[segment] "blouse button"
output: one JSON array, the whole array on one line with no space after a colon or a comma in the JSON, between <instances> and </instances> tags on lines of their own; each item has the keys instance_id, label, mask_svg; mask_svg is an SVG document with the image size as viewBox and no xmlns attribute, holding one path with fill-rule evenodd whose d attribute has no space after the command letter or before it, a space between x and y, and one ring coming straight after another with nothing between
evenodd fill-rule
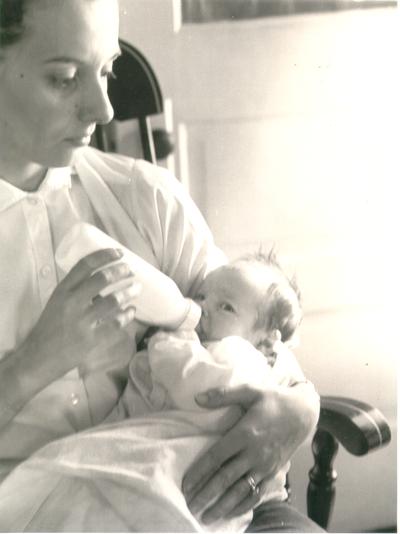
<instances>
[{"instance_id":1,"label":"blouse button","mask_svg":"<svg viewBox=\"0 0 400 534\"><path fill-rule=\"evenodd\" d=\"M28 202L32 205L37 205L38 201L37 198L33 197L29 197L28 195Z\"/></svg>"},{"instance_id":2,"label":"blouse button","mask_svg":"<svg viewBox=\"0 0 400 534\"><path fill-rule=\"evenodd\" d=\"M51 267L48 265L44 265L41 269L40 271L41 275L43 278L47 278L50 275L51 271Z\"/></svg>"},{"instance_id":3,"label":"blouse button","mask_svg":"<svg viewBox=\"0 0 400 534\"><path fill-rule=\"evenodd\" d=\"M79 403L79 397L76 393L72 393L70 396L72 405L75 406Z\"/></svg>"}]
</instances>

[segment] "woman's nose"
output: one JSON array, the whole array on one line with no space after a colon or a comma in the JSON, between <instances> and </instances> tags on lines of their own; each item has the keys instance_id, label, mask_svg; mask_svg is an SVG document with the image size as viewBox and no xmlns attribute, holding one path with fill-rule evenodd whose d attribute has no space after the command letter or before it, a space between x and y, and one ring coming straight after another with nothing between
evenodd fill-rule
<instances>
[{"instance_id":1,"label":"woman's nose","mask_svg":"<svg viewBox=\"0 0 400 534\"><path fill-rule=\"evenodd\" d=\"M107 124L112 120L114 113L107 91L107 84L105 80L100 80L86 88L82 96L79 118L83 122L88 123Z\"/></svg>"}]
</instances>

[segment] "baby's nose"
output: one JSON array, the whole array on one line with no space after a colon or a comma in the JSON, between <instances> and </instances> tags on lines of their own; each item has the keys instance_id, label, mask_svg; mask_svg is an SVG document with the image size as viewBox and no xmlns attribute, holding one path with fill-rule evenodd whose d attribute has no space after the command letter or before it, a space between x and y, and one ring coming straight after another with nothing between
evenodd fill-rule
<instances>
[{"instance_id":1,"label":"baby's nose","mask_svg":"<svg viewBox=\"0 0 400 534\"><path fill-rule=\"evenodd\" d=\"M208 312L207 307L206 307L204 302L203 302L199 305L201 305L202 315L202 319L203 317L207 318L208 316Z\"/></svg>"}]
</instances>

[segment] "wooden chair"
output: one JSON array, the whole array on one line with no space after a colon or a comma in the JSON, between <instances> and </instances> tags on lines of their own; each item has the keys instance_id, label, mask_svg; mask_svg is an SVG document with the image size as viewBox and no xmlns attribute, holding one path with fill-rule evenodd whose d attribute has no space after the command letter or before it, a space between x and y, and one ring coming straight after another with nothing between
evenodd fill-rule
<instances>
[{"instance_id":1,"label":"wooden chair","mask_svg":"<svg viewBox=\"0 0 400 534\"><path fill-rule=\"evenodd\" d=\"M313 439L312 446L314 464L309 473L309 483L307 493L308 516L321 526L327 528L332 513L335 496L335 484L337 476L333 464L339 445L355 456L365 455L389 443L391 436L389 425L381 412L366 403L349 398L322 396L320 417L317 431ZM120 41L122 54L114 64L115 80L110 80L109 94L115 113L115 120L120 121L135 118L139 121L144 158L151 162L156 162L153 133L150 125L149 116L163 113L163 101L160 86L153 70L148 62L138 50L124 41ZM99 126L97 130L96 142L99 149L117 151L119 150L106 128Z\"/></svg>"},{"instance_id":2,"label":"wooden chair","mask_svg":"<svg viewBox=\"0 0 400 534\"><path fill-rule=\"evenodd\" d=\"M138 120L141 141L144 159L156 164L156 153L153 133L150 120L151 116L163 113L163 99L160 87L156 76L148 61L135 47L120 39L121 56L115 61L113 69L115 77L110 79L108 92L114 111L114 121L124 121L134 119ZM113 130L108 126L98 126L96 129L95 144L100 150L113 152L117 151Z\"/></svg>"},{"instance_id":3,"label":"wooden chair","mask_svg":"<svg viewBox=\"0 0 400 534\"><path fill-rule=\"evenodd\" d=\"M333 467L333 463L340 443L351 455L362 456L382 447L390 442L391 436L390 428L385 418L380 411L364 402L349 398L329 396L322 396L320 416L317 430L313 438L312 447L315 464L309 472L309 482L307 494L307 502L308 516L324 528L328 527L333 508L336 490L335 485L337 474Z\"/></svg>"}]
</instances>

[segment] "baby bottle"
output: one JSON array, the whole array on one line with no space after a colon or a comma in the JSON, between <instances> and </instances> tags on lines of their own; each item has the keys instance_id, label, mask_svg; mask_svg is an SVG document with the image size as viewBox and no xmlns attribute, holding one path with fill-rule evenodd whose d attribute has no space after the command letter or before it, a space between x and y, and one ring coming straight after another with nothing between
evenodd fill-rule
<instances>
[{"instance_id":1,"label":"baby bottle","mask_svg":"<svg viewBox=\"0 0 400 534\"><path fill-rule=\"evenodd\" d=\"M55 256L56 261L61 270L67 274L78 261L85 256L98 250L109 248L115 248L123 251L123 258L111 263L124 262L128 264L135 276L135 281L141 285L141 291L131 302L127 302L125 307L132 305L136 308L136 318L145 323L171 329L182 328L193 329L198 323L201 313L200 307L190 299L184 298L178 287L173 280L134 253L94 226L87 223L78 222L65 234L57 249ZM102 297L106 296L126 286L126 281L121 281L109 285L99 293Z\"/></svg>"}]
</instances>

